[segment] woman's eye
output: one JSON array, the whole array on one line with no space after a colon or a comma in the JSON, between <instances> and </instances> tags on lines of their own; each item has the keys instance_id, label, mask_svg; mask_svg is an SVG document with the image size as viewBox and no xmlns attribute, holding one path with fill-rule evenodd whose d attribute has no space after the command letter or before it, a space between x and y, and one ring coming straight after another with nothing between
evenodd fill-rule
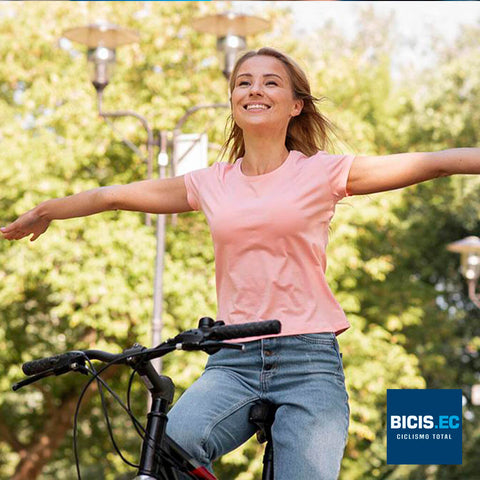
<instances>
[{"instance_id":1,"label":"woman's eye","mask_svg":"<svg viewBox=\"0 0 480 480\"><path fill-rule=\"evenodd\" d=\"M242 81L240 82L239 82L238 86L242 86L249 85L249 82L247 81Z\"/></svg>"},{"instance_id":2,"label":"woman's eye","mask_svg":"<svg viewBox=\"0 0 480 480\"><path fill-rule=\"evenodd\" d=\"M269 81L265 84L270 85L272 85L277 86L277 82L273 81Z\"/></svg>"}]
</instances>

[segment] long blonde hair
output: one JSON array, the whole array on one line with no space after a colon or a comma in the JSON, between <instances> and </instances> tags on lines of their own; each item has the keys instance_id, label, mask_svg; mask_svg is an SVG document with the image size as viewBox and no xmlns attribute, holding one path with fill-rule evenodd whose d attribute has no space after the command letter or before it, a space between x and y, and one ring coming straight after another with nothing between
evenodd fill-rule
<instances>
[{"instance_id":1,"label":"long blonde hair","mask_svg":"<svg viewBox=\"0 0 480 480\"><path fill-rule=\"evenodd\" d=\"M269 47L264 47L258 50L249 51L237 60L229 81L229 90L231 95L235 86L236 76L241 65L247 60L255 56L268 56L276 58L283 63L288 73L292 87L294 98L303 100L304 105L300 114L291 118L287 130L285 145L288 151L297 150L308 156L312 156L320 150L326 150L332 146L331 135L335 135L335 126L323 115L319 111L316 105L321 99L312 96L309 82L305 73L294 60L276 49ZM242 130L235 122L231 113L225 127L227 139L222 147L221 156L228 155L228 162L233 163L245 154L245 147Z\"/></svg>"}]
</instances>

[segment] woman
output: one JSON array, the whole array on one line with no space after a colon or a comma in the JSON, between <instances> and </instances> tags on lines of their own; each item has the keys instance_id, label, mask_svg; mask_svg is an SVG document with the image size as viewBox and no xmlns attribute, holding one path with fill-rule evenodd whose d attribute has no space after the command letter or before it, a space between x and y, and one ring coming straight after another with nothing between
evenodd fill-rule
<instances>
[{"instance_id":1,"label":"woman","mask_svg":"<svg viewBox=\"0 0 480 480\"><path fill-rule=\"evenodd\" d=\"M169 213L203 210L210 225L215 247L218 317L230 324L277 318L282 321L282 334L274 337L247 339L245 352L223 350L210 357L203 375L189 388L172 409L167 429L169 434L209 469L213 460L243 443L253 434L253 427L248 421L250 406L262 398L278 406L272 430L275 456L275 478L279 480L303 479L332 480L338 477L348 431L349 409L341 356L336 336L350 327L349 323L326 283L325 276L328 227L337 202L347 195L359 195L396 189L437 177L460 173L480 173L480 148L451 149L435 153L410 153L382 156L331 155L322 150L328 143L329 122L317 111L305 73L289 58L270 47L246 54L237 62L230 81L232 120L230 135L225 145L230 162L217 162L213 166L172 179L150 180L125 185L99 188L64 198L48 200L23 215L1 231L6 240L20 239L30 234L34 241L46 230L52 220L84 216L108 210L119 209L155 213Z\"/></svg>"}]
</instances>

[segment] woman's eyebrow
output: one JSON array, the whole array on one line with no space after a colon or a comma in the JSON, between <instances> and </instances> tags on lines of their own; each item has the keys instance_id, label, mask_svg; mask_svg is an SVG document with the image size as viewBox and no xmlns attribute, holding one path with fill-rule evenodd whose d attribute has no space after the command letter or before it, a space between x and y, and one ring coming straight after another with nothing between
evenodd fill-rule
<instances>
[{"instance_id":1,"label":"woman's eyebrow","mask_svg":"<svg viewBox=\"0 0 480 480\"><path fill-rule=\"evenodd\" d=\"M280 75L273 73L266 73L268 74L263 74L263 77L274 76L280 78L278 79L282 79L282 77ZM251 77L254 76L250 73L244 73L237 75L237 78L243 76L247 76Z\"/></svg>"}]
</instances>

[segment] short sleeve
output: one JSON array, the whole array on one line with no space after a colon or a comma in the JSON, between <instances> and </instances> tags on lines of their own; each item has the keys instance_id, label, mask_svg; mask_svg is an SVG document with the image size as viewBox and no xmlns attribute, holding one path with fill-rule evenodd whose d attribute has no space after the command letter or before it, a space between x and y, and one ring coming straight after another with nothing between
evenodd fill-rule
<instances>
[{"instance_id":1,"label":"short sleeve","mask_svg":"<svg viewBox=\"0 0 480 480\"><path fill-rule=\"evenodd\" d=\"M216 176L216 170L219 163L215 162L212 166L192 171L185 174L184 179L187 192L187 200L190 206L196 211L203 210L204 198L207 193L211 188L211 185Z\"/></svg>"},{"instance_id":2,"label":"short sleeve","mask_svg":"<svg viewBox=\"0 0 480 480\"><path fill-rule=\"evenodd\" d=\"M337 202L343 198L350 195L349 194L346 187L351 166L355 157L354 155L332 155L323 153L323 158L320 159L325 164L331 188L332 194Z\"/></svg>"},{"instance_id":3,"label":"short sleeve","mask_svg":"<svg viewBox=\"0 0 480 480\"><path fill-rule=\"evenodd\" d=\"M185 185L187 192L187 200L192 209L196 211L200 210L199 193L197 187L197 183L194 178L196 173L194 170L193 172L189 172L184 175L184 179Z\"/></svg>"}]
</instances>

